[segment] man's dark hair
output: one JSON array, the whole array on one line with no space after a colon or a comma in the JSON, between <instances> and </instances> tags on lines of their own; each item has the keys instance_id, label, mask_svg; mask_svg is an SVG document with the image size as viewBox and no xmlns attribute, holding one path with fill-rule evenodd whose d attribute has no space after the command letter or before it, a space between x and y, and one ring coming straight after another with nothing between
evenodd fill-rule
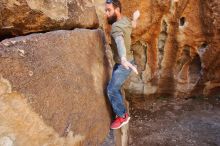
<instances>
[{"instance_id":1,"label":"man's dark hair","mask_svg":"<svg viewBox=\"0 0 220 146\"><path fill-rule=\"evenodd\" d=\"M122 10L121 2L118 0L106 0L106 3L110 4L111 2L113 5L113 6L115 9L118 8L120 9L120 14Z\"/></svg>"}]
</instances>

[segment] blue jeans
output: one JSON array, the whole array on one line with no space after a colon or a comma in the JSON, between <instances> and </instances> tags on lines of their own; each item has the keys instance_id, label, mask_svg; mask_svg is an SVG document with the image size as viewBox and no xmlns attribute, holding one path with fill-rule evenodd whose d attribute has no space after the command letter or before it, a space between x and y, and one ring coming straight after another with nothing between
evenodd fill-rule
<instances>
[{"instance_id":1,"label":"blue jeans","mask_svg":"<svg viewBox=\"0 0 220 146\"><path fill-rule=\"evenodd\" d=\"M112 106L114 112L117 116L122 117L123 117L126 112L125 106L123 101L123 97L120 90L121 88L121 87L131 72L131 69L128 70L121 65L116 63L113 68L112 77L107 87L107 92L109 100Z\"/></svg>"}]
</instances>

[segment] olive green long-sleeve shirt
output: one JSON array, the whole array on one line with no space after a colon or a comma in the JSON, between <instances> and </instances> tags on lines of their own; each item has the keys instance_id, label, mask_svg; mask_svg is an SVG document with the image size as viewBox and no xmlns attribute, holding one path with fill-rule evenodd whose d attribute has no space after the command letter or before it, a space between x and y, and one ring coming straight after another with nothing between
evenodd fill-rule
<instances>
[{"instance_id":1,"label":"olive green long-sleeve shirt","mask_svg":"<svg viewBox=\"0 0 220 146\"><path fill-rule=\"evenodd\" d=\"M120 59L122 56L127 58L128 62L129 61L133 60L133 52L131 50L131 40L132 24L130 19L126 17L121 17L123 18L119 20L114 23L113 23L111 32L112 42L111 46L113 53L113 58L116 63L121 63L121 59ZM115 38L118 36L122 36L124 38L124 42L125 44L126 50L120 50L123 48L117 48L117 43L116 45ZM125 53L127 54L124 54Z\"/></svg>"}]
</instances>

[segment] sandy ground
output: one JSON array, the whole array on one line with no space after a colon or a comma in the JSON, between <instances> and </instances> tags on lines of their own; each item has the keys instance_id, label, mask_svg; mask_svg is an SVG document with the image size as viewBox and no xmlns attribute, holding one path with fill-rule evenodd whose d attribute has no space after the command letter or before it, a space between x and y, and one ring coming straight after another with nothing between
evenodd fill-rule
<instances>
[{"instance_id":1,"label":"sandy ground","mask_svg":"<svg viewBox=\"0 0 220 146\"><path fill-rule=\"evenodd\" d=\"M218 98L205 99L200 97L187 99L169 99L161 98L150 102L146 100L144 103L142 97L137 97L131 104L131 108L130 110L132 119L129 126L130 129L129 146L220 146L220 99Z\"/></svg>"},{"instance_id":2,"label":"sandy ground","mask_svg":"<svg viewBox=\"0 0 220 146\"><path fill-rule=\"evenodd\" d=\"M145 99L142 97L133 97L130 102L130 106L131 120L129 124L130 131L129 132L129 146L220 146L220 98L214 98L208 99L199 97L195 98L183 99L173 99L161 98L153 100L154 99ZM115 139L114 132L111 130L106 140L102 146L115 146Z\"/></svg>"}]
</instances>

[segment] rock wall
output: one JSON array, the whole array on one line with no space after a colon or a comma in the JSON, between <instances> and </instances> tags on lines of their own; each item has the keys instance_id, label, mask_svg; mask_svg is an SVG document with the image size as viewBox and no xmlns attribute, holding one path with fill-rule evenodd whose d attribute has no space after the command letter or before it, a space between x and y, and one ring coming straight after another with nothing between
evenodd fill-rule
<instances>
[{"instance_id":1,"label":"rock wall","mask_svg":"<svg viewBox=\"0 0 220 146\"><path fill-rule=\"evenodd\" d=\"M79 135L81 145L100 145L108 134L111 116L107 99L104 92L108 78L108 65L105 58L103 47L103 34L101 30L76 29L72 31L61 30L42 34L35 34L3 40L0 44L0 72L3 78L7 79L11 85L10 87L12 91L22 95L27 102L15 94L3 96L0 101L5 106L1 106L1 117L5 119L0 121L0 127L5 128L4 131L0 131L0 140L2 135L11 139L15 139L16 145L27 145L29 135L34 145L41 145L49 143L52 139L64 139L70 133L74 136ZM47 137L34 137L29 134L34 133L40 136L44 127L50 130L42 135L49 133ZM21 132L19 128L27 126L27 128L21 130L26 132ZM13 114L6 118L6 114Z\"/></svg>"},{"instance_id":2,"label":"rock wall","mask_svg":"<svg viewBox=\"0 0 220 146\"><path fill-rule=\"evenodd\" d=\"M38 146L46 145L51 146L79 146L83 145L83 141L85 140L85 136L77 135L73 136L73 132L70 131L66 137L60 137L56 131L51 127L45 124L41 117L33 111L24 96L14 92L12 94L10 82L2 77L0 79L0 120L0 146L21 146L25 145Z\"/></svg>"},{"instance_id":3,"label":"rock wall","mask_svg":"<svg viewBox=\"0 0 220 146\"><path fill-rule=\"evenodd\" d=\"M5 143L13 145L41 145L45 144L58 145L100 145L108 133L110 121L110 113L109 104L104 93L109 73L109 68L104 52L104 42L102 31L96 29L99 25L104 31L108 42L109 26L106 25L103 14L104 10L104 1L98 0L58 0L54 1L50 0L2 0L0 4L0 40L0 65L0 120L0 144ZM220 94L220 51L219 47L220 33L220 2L216 0L174 0L146 0L142 1L134 0L121 0L123 6L122 10L124 15L131 17L133 12L138 9L142 12L136 28L132 34L132 47L140 76L132 74L126 87L127 93L144 95L148 97L152 96L163 97L215 96ZM75 30L71 31L53 31L58 29ZM21 35L25 36L8 39L4 39ZM47 32L52 32L28 35L32 33ZM112 57L107 49L107 56ZM76 28L88 28L86 29L74 29ZM108 62L113 62L109 58Z\"/></svg>"},{"instance_id":4,"label":"rock wall","mask_svg":"<svg viewBox=\"0 0 220 146\"><path fill-rule=\"evenodd\" d=\"M135 55L135 60L138 65L138 69L141 74L140 77L132 77L128 88L130 93L143 94L149 96L167 96L178 97L201 96L214 96L220 94L220 58L218 57L220 52L219 46L220 34L219 24L220 8L220 2L216 0L207 1L197 0L179 0L175 2L172 0L165 1L161 0L147 0L143 1L131 0L132 1L121 0L123 7L122 9L125 16L131 16L136 9L141 10L141 16L136 29L134 29L132 36L133 43L132 47Z\"/></svg>"},{"instance_id":5,"label":"rock wall","mask_svg":"<svg viewBox=\"0 0 220 146\"><path fill-rule=\"evenodd\" d=\"M31 145L35 146L42 145L72 145L100 145L108 135L111 116L111 110L105 93L105 89L109 76L110 68L104 53L104 41L103 32L97 29L99 26L99 22L94 4L92 0L45 0L3 0L0 3L0 72L1 79L7 83L7 86L0 83L0 89L1 97L0 102L2 106L0 110L1 115L0 128L0 144L17 145ZM6 87L10 92L6 93Z\"/></svg>"},{"instance_id":6,"label":"rock wall","mask_svg":"<svg viewBox=\"0 0 220 146\"><path fill-rule=\"evenodd\" d=\"M2 0L0 3L0 35L1 39L8 37L18 36L35 32L44 32L54 30L62 29L85 28L98 28L98 24L99 24L94 5L93 6L92 0L55 0L57 1L51 0Z\"/></svg>"}]
</instances>

